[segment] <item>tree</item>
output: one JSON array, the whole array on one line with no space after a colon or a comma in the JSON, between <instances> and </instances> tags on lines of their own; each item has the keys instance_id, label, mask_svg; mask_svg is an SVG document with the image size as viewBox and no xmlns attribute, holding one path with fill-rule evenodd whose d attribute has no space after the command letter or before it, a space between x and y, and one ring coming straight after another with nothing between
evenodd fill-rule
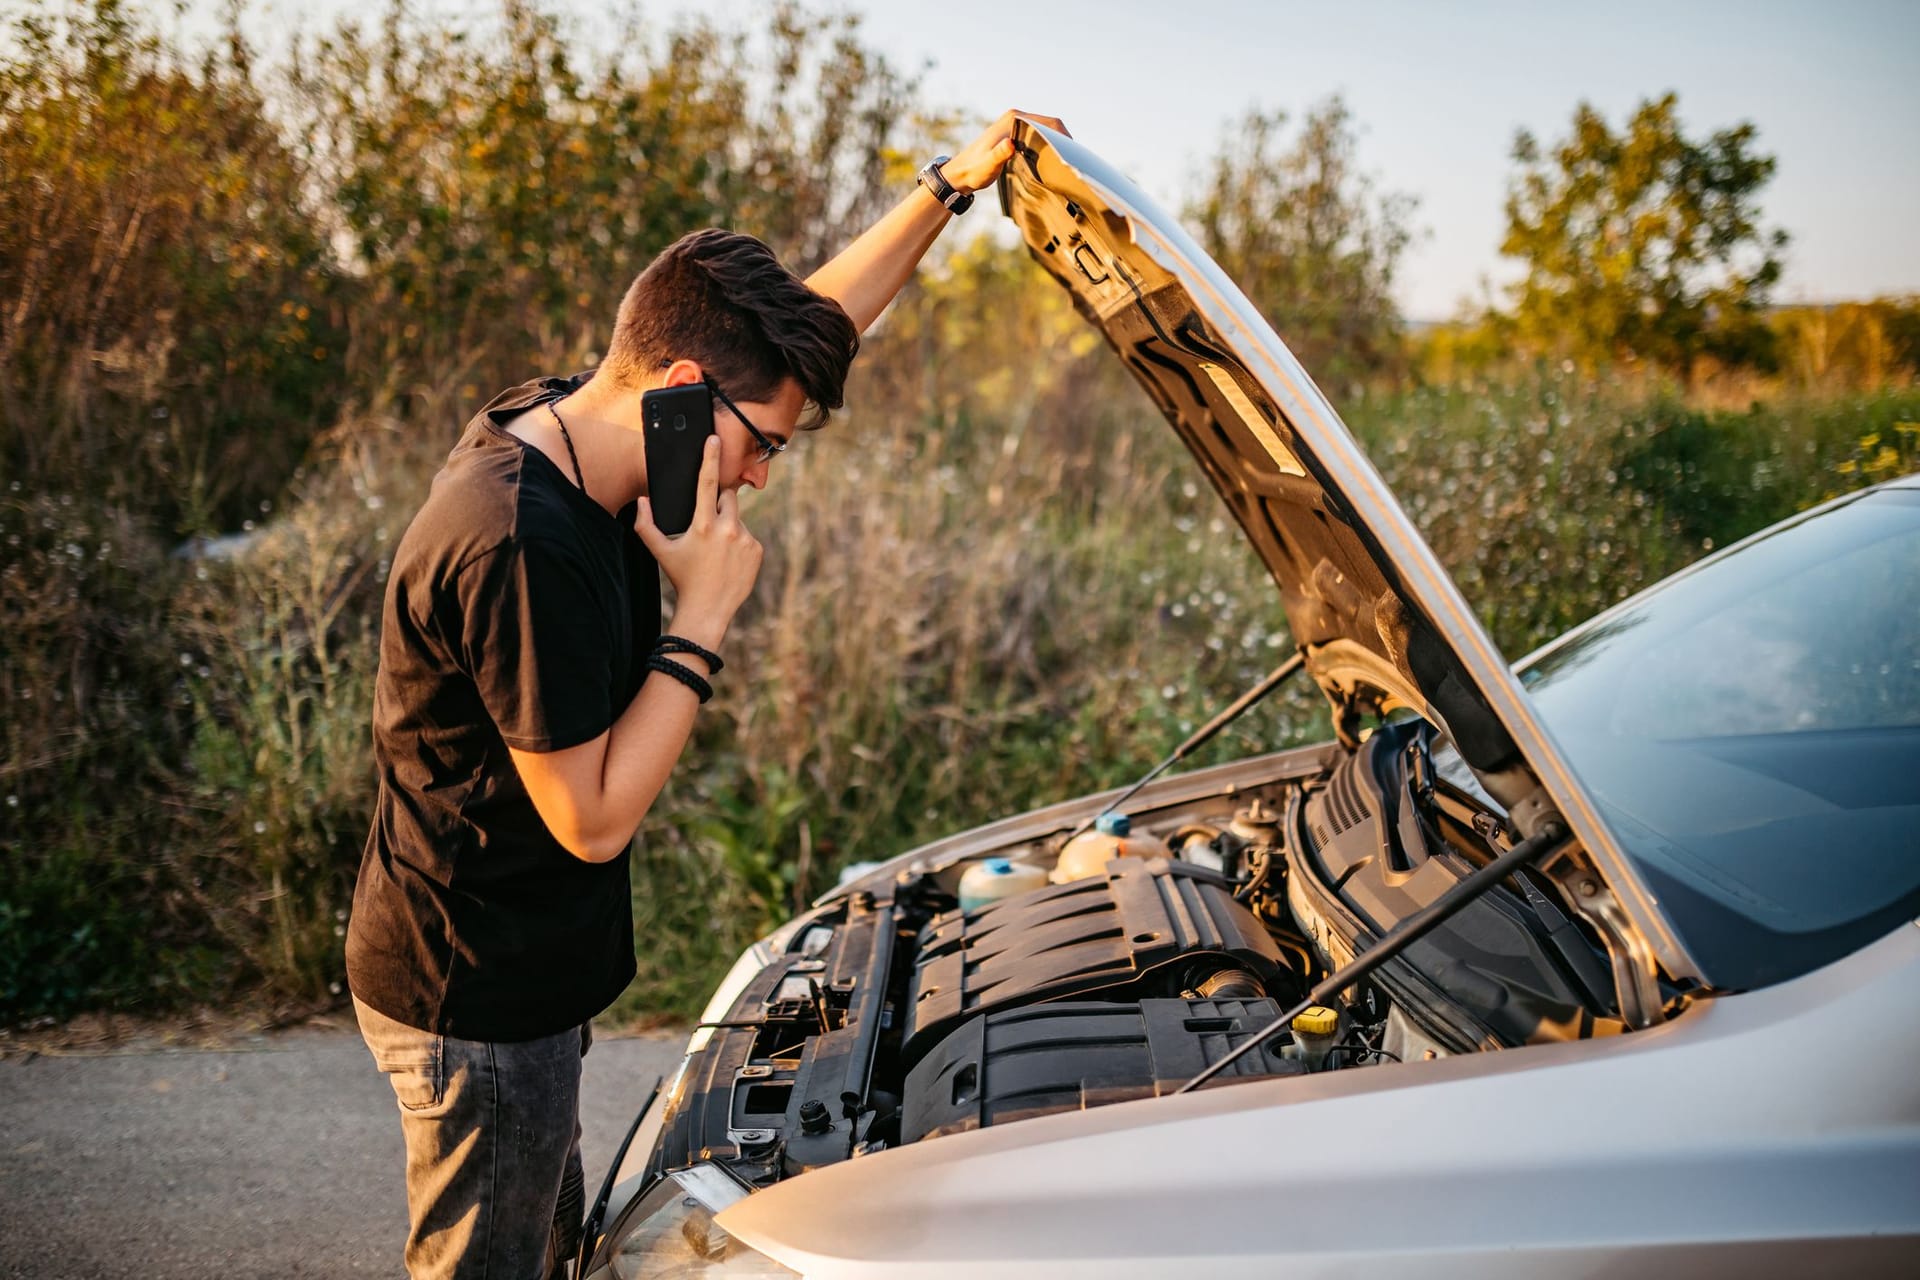
<instances>
[{"instance_id":1,"label":"tree","mask_svg":"<svg viewBox=\"0 0 1920 1280\"><path fill-rule=\"evenodd\" d=\"M1292 146L1279 150L1285 113L1250 112L1214 158L1204 194L1185 212L1198 226L1203 246L1264 314L1307 368L1324 381L1349 380L1401 369L1405 358L1399 318L1390 294L1395 268L1408 240L1413 198L1398 194L1379 195L1355 164L1356 132L1348 109L1337 95L1309 111Z\"/></svg>"},{"instance_id":2,"label":"tree","mask_svg":"<svg viewBox=\"0 0 1920 1280\"><path fill-rule=\"evenodd\" d=\"M0 341L0 475L32 492L84 497L151 513L168 535L238 524L286 480L318 425L317 409L335 395L342 348L328 313L338 282L325 239L313 226L304 164L277 126L248 49L235 32L197 55L168 43L127 0L61 0L30 8L0 27Z\"/></svg>"},{"instance_id":3,"label":"tree","mask_svg":"<svg viewBox=\"0 0 1920 1280\"><path fill-rule=\"evenodd\" d=\"M1682 134L1674 93L1642 102L1619 134L1586 102L1576 108L1571 135L1548 152L1526 130L1517 133L1512 155L1521 168L1510 184L1503 254L1524 260L1529 272L1513 289L1515 335L1525 344L1563 352L1591 365L1611 359L1640 358L1688 376L1700 355L1734 363L1765 360L1767 332L1759 318L1780 275L1786 232L1761 229L1757 194L1775 172L1776 160L1755 150L1756 128L1747 121L1698 143Z\"/></svg>"},{"instance_id":4,"label":"tree","mask_svg":"<svg viewBox=\"0 0 1920 1280\"><path fill-rule=\"evenodd\" d=\"M406 0L391 0L371 27L347 16L333 32L296 46L292 80L296 134L308 140L334 234L365 287L351 318L355 376L387 377L396 388L463 366L480 371L476 387L541 351L551 367L597 358L620 298L637 271L682 233L712 223L760 235L796 270L811 270L881 213L890 169L909 169L915 90L883 57L860 42L857 16L814 16L793 3L775 4L764 36L753 36L695 14L658 30L629 15L614 39L588 40L585 21L547 0L501 0L499 21L438 19Z\"/></svg>"}]
</instances>

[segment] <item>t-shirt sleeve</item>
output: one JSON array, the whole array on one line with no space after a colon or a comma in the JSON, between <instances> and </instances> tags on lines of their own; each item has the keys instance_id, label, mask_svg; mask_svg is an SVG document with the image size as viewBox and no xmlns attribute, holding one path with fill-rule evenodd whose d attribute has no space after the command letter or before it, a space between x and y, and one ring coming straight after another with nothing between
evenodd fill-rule
<instances>
[{"instance_id":1,"label":"t-shirt sleeve","mask_svg":"<svg viewBox=\"0 0 1920 1280\"><path fill-rule=\"evenodd\" d=\"M594 591L578 560L564 549L537 538L506 543L461 567L456 592L460 605L460 662L476 685L481 701L508 746L531 752L553 752L590 741L609 728L614 720L611 669L614 648L606 602Z\"/></svg>"}]
</instances>

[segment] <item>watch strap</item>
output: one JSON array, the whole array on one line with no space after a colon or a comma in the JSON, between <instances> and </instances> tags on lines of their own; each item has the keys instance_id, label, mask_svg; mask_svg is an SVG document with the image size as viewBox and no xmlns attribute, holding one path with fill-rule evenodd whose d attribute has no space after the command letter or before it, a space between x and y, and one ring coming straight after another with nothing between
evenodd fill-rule
<instances>
[{"instance_id":1,"label":"watch strap","mask_svg":"<svg viewBox=\"0 0 1920 1280\"><path fill-rule=\"evenodd\" d=\"M947 180L941 167L951 156L941 155L934 158L918 173L916 181L927 188L932 195L955 216L962 214L970 208L974 200L974 194L960 192Z\"/></svg>"}]
</instances>

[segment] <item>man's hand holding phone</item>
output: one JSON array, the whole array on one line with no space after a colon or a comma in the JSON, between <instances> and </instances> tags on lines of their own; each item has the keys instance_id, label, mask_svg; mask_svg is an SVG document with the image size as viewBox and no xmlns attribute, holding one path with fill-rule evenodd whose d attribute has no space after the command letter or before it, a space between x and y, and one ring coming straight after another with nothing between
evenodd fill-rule
<instances>
[{"instance_id":1,"label":"man's hand holding phone","mask_svg":"<svg viewBox=\"0 0 1920 1280\"><path fill-rule=\"evenodd\" d=\"M635 530L675 589L678 602L672 622L675 633L718 650L736 612L750 594L762 563L763 547L739 520L737 492L719 490L719 438L710 435L704 443L692 521L685 533L671 538L655 526L648 498L640 498Z\"/></svg>"},{"instance_id":2,"label":"man's hand holding phone","mask_svg":"<svg viewBox=\"0 0 1920 1280\"><path fill-rule=\"evenodd\" d=\"M693 723L697 703L676 680L648 680L614 725L594 740L549 753L508 750L538 814L561 845L586 862L607 862L624 852L683 749ZM719 440L710 436L701 455L691 524L675 538L657 528L648 499L640 498L634 529L677 590L679 603L671 624L673 633L715 651L721 647L735 612L750 593L762 560L762 547L738 520L735 493L719 491ZM677 654L674 659L700 671L705 665L697 655Z\"/></svg>"}]
</instances>

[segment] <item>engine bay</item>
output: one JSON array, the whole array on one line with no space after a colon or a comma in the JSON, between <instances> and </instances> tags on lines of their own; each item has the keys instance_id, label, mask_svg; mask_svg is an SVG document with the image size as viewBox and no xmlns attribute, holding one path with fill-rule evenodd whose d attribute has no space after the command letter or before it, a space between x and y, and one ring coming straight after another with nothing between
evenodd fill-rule
<instances>
[{"instance_id":1,"label":"engine bay","mask_svg":"<svg viewBox=\"0 0 1920 1280\"><path fill-rule=\"evenodd\" d=\"M724 1009L710 1009L668 1094L649 1173L703 1160L722 1163L750 1187L895 1146L1037 1116L1171 1093L1264 1032L1323 977L1499 852L1499 817L1435 768L1426 724L1385 725L1354 750L1332 747L1270 780L1168 804L1144 794L1134 811L1072 838L1061 827L948 859L924 856L888 877L863 878L775 933ZM1619 1031L1599 942L1555 900L1550 882L1516 876L1344 993L1336 1007L1312 1007L1205 1086L1425 1059Z\"/></svg>"}]
</instances>

